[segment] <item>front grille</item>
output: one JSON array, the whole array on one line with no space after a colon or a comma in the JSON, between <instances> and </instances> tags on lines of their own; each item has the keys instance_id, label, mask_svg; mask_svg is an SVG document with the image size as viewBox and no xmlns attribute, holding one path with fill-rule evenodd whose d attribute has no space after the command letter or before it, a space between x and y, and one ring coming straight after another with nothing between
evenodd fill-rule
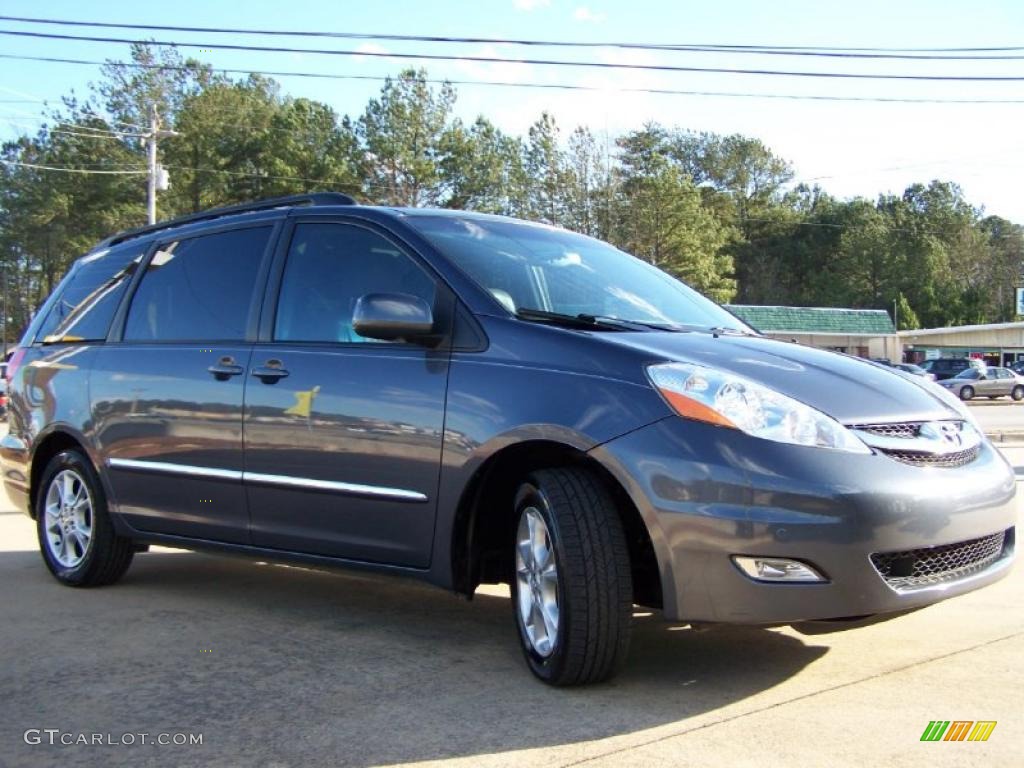
<instances>
[{"instance_id":1,"label":"front grille","mask_svg":"<svg viewBox=\"0 0 1024 768\"><path fill-rule=\"evenodd\" d=\"M1003 555L1008 532L1004 531L992 535L948 545L897 552L875 553L870 556L872 564L889 586L901 591L926 587L961 579L985 569Z\"/></svg>"},{"instance_id":2,"label":"front grille","mask_svg":"<svg viewBox=\"0 0 1024 768\"><path fill-rule=\"evenodd\" d=\"M867 445L897 461L917 467L946 468L961 467L975 460L980 453L980 439L973 427L963 421L946 420L933 422L907 422L855 424L849 426Z\"/></svg>"},{"instance_id":3,"label":"front grille","mask_svg":"<svg viewBox=\"0 0 1024 768\"><path fill-rule=\"evenodd\" d=\"M898 461L916 466L927 467L950 468L961 467L975 460L980 452L980 446L975 446L966 450L948 454L934 454L912 451L883 451L890 457Z\"/></svg>"},{"instance_id":4,"label":"front grille","mask_svg":"<svg viewBox=\"0 0 1024 768\"><path fill-rule=\"evenodd\" d=\"M921 422L908 422L906 423L868 424L852 425L848 428L884 437L908 439L919 436Z\"/></svg>"}]
</instances>

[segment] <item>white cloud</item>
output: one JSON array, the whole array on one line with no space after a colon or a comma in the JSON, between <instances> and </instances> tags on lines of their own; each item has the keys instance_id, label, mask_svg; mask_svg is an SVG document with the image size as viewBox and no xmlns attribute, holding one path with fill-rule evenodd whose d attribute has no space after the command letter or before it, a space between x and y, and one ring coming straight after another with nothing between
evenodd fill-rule
<instances>
[{"instance_id":1,"label":"white cloud","mask_svg":"<svg viewBox=\"0 0 1024 768\"><path fill-rule=\"evenodd\" d=\"M541 8L550 6L551 0L513 0L513 4L516 10L528 12Z\"/></svg>"},{"instance_id":2,"label":"white cloud","mask_svg":"<svg viewBox=\"0 0 1024 768\"><path fill-rule=\"evenodd\" d=\"M579 6L574 11L573 16L577 21L595 23L601 23L605 21L608 16L603 12L596 12L585 6Z\"/></svg>"}]
</instances>

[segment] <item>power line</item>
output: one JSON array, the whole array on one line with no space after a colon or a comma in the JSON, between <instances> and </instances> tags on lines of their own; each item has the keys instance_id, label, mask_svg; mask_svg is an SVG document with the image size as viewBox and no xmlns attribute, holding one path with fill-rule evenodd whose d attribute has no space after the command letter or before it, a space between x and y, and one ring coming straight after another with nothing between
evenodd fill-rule
<instances>
[{"instance_id":1,"label":"power line","mask_svg":"<svg viewBox=\"0 0 1024 768\"><path fill-rule=\"evenodd\" d=\"M562 60L558 59L508 58L494 56L383 52L352 49L314 49L204 42L183 42L69 35L26 31L0 30L0 35L57 40L208 49L279 53L292 53L312 55L353 56L423 61L446 61L576 67L611 70L647 71L816 78L959 82L1024 82L1024 76L879 74L757 69L743 69L652 64Z\"/></svg>"},{"instance_id":2,"label":"power line","mask_svg":"<svg viewBox=\"0 0 1024 768\"><path fill-rule=\"evenodd\" d=\"M131 175L146 174L147 170L100 170L42 165L14 161L0 158L0 162L8 165L28 168L55 172L76 173L95 175Z\"/></svg>"},{"instance_id":3,"label":"power line","mask_svg":"<svg viewBox=\"0 0 1024 768\"><path fill-rule=\"evenodd\" d=\"M854 58L924 59L933 60L1012 60L1024 58L1020 55L1004 55L1012 51L1024 51L1024 46L969 48L894 48L810 46L744 45L705 43L665 43L602 42L426 35L403 35L399 34L211 27L103 22L7 16L0 16L0 20L22 23L82 27L175 32L362 40L382 40L400 42L509 45L534 47L601 48L679 52L690 52Z\"/></svg>"},{"instance_id":4,"label":"power line","mask_svg":"<svg viewBox=\"0 0 1024 768\"><path fill-rule=\"evenodd\" d=\"M834 102L903 103L910 104L1023 104L1024 99L957 99L935 98L869 97L826 95L789 94L627 87L606 87L559 83L516 82L483 80L432 79L428 77L425 82L433 84L562 90L566 91L635 93L672 96L718 97ZM241 69L210 67L210 71L226 74L255 74L273 77L289 77L382 82L395 79L390 76L384 76ZM194 67L184 65L146 64L131 62L116 62L69 58L0 54L0 59L6 59L82 65L104 66L112 63L131 68L176 71L195 71ZM137 127L131 124L117 123Z\"/></svg>"}]
</instances>

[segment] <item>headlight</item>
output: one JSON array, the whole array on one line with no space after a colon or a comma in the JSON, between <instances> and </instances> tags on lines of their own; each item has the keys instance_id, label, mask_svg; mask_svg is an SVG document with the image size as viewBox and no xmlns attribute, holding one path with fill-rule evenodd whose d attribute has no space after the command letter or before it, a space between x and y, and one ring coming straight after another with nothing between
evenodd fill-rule
<instances>
[{"instance_id":1,"label":"headlight","mask_svg":"<svg viewBox=\"0 0 1024 768\"><path fill-rule=\"evenodd\" d=\"M692 364L679 363L649 365L647 372L652 383L679 416L721 426L738 429L756 437L779 442L867 454L871 452L867 446L834 419L800 402L743 377Z\"/></svg>"}]
</instances>

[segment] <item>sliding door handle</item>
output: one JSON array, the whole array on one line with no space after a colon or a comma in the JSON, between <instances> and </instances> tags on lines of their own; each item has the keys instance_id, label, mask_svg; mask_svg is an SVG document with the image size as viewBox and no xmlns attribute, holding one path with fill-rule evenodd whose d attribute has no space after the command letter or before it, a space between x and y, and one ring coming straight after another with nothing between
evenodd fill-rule
<instances>
[{"instance_id":1,"label":"sliding door handle","mask_svg":"<svg viewBox=\"0 0 1024 768\"><path fill-rule=\"evenodd\" d=\"M252 370L252 375L258 378L265 384L272 384L281 379L286 377L290 374L283 366L282 362L277 359L270 359L262 366Z\"/></svg>"},{"instance_id":2,"label":"sliding door handle","mask_svg":"<svg viewBox=\"0 0 1024 768\"><path fill-rule=\"evenodd\" d=\"M208 367L208 371L219 381L224 381L234 376L240 375L244 372L244 368L236 363L233 357L229 356L224 356L215 364Z\"/></svg>"}]
</instances>

